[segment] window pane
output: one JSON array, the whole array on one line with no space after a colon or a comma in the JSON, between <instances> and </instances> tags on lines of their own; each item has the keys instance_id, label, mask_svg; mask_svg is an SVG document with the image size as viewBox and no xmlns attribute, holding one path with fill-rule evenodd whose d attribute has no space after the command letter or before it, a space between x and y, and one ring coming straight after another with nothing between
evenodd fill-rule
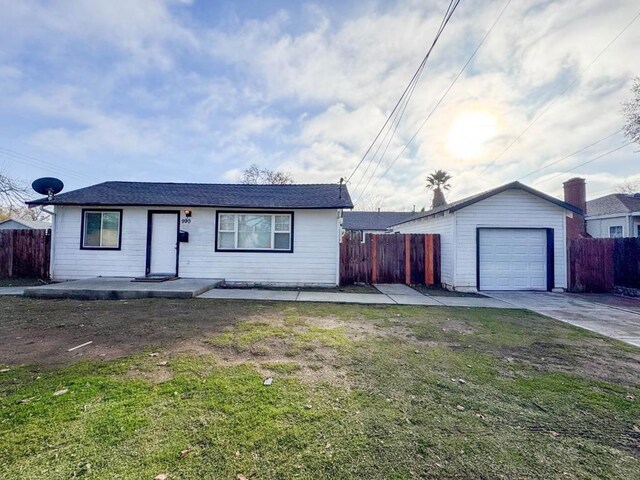
<instances>
[{"instance_id":1,"label":"window pane","mask_svg":"<svg viewBox=\"0 0 640 480\"><path fill-rule=\"evenodd\" d=\"M611 227L610 228L610 238L621 238L623 235L622 230L622 226L613 226Z\"/></svg>"},{"instance_id":2,"label":"window pane","mask_svg":"<svg viewBox=\"0 0 640 480\"><path fill-rule=\"evenodd\" d=\"M290 231L290 216L286 215L276 215L275 218L275 231L278 232L286 232Z\"/></svg>"},{"instance_id":3,"label":"window pane","mask_svg":"<svg viewBox=\"0 0 640 480\"><path fill-rule=\"evenodd\" d=\"M219 224L219 230L231 231L235 231L234 220L234 215L225 214L221 214L219 217L220 226Z\"/></svg>"},{"instance_id":4,"label":"window pane","mask_svg":"<svg viewBox=\"0 0 640 480\"><path fill-rule=\"evenodd\" d=\"M280 250L290 250L290 233L275 233L274 236L275 249Z\"/></svg>"},{"instance_id":5,"label":"window pane","mask_svg":"<svg viewBox=\"0 0 640 480\"><path fill-rule=\"evenodd\" d=\"M118 247L120 214L119 212L104 212L102 215L102 247Z\"/></svg>"},{"instance_id":6,"label":"window pane","mask_svg":"<svg viewBox=\"0 0 640 480\"><path fill-rule=\"evenodd\" d=\"M219 232L219 242L218 248L225 249L231 249L235 248L235 233L231 232Z\"/></svg>"},{"instance_id":7,"label":"window pane","mask_svg":"<svg viewBox=\"0 0 640 480\"><path fill-rule=\"evenodd\" d=\"M85 228L83 242L84 246L91 247L100 247L101 229L101 221L102 213L97 213L85 212Z\"/></svg>"},{"instance_id":8,"label":"window pane","mask_svg":"<svg viewBox=\"0 0 640 480\"><path fill-rule=\"evenodd\" d=\"M271 215L238 215L238 248L249 249L262 249L271 248Z\"/></svg>"}]
</instances>

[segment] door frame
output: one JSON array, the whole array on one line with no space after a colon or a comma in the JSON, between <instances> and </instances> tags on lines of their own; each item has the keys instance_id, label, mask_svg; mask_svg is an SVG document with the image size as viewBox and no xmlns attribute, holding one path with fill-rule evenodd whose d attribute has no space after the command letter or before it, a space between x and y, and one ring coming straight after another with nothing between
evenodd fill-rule
<instances>
[{"instance_id":1,"label":"door frame","mask_svg":"<svg viewBox=\"0 0 640 480\"><path fill-rule=\"evenodd\" d=\"M547 282L546 290L550 292L555 288L555 277L554 234L554 229L545 227L496 227L487 226L483 227L476 227L476 287L478 291L481 291L480 279L480 232L483 230L542 230L546 231L546 284Z\"/></svg>"},{"instance_id":2,"label":"door frame","mask_svg":"<svg viewBox=\"0 0 640 480\"><path fill-rule=\"evenodd\" d=\"M153 214L176 214L176 255L175 276L178 277L179 267L180 244L179 240L180 218L180 210L149 210L147 217L147 235L146 258L145 274L146 276L150 275L151 249L153 225Z\"/></svg>"}]
</instances>

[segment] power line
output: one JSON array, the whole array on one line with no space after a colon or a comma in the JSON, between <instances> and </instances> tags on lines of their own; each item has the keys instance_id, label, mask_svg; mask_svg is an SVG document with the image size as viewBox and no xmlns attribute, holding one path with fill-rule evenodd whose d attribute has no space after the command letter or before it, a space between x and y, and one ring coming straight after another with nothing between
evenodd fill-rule
<instances>
[{"instance_id":1,"label":"power line","mask_svg":"<svg viewBox=\"0 0 640 480\"><path fill-rule=\"evenodd\" d=\"M559 173L550 177L543 179L539 179L532 184L544 183L559 176L572 172L577 169L593 162L611 154L624 148L635 142L629 141L621 146L600 155L573 167L570 169Z\"/></svg>"},{"instance_id":2,"label":"power line","mask_svg":"<svg viewBox=\"0 0 640 480\"><path fill-rule=\"evenodd\" d=\"M640 17L640 10L632 19L598 54L585 68L581 70L573 81L543 109L541 113L535 117L527 126L497 157L488 164L485 167L480 173L480 177L507 152L509 151L514 144L518 142L537 121L562 97L576 84L581 77L609 48L619 37L623 35L628 28Z\"/></svg>"},{"instance_id":3,"label":"power line","mask_svg":"<svg viewBox=\"0 0 640 480\"><path fill-rule=\"evenodd\" d=\"M389 115L381 128L354 169L348 177L347 180L348 183L371 151L390 121L396 121L391 119L398 114L395 114L401 106L410 90L413 91L414 86L421 74L427 61L439 38L461 0L451 0L441 23L435 38L416 71Z\"/></svg>"},{"instance_id":4,"label":"power line","mask_svg":"<svg viewBox=\"0 0 640 480\"><path fill-rule=\"evenodd\" d=\"M413 135L383 173L380 177L384 177L402 155L424 127L428 121L439 107L446 97L483 45L488 37L492 32L499 21L510 4L512 0L508 0L496 18L466 62L430 112Z\"/></svg>"},{"instance_id":5,"label":"power line","mask_svg":"<svg viewBox=\"0 0 640 480\"><path fill-rule=\"evenodd\" d=\"M574 152L554 161L542 166L539 168L529 173L518 178L517 181L519 181L538 172L558 163L561 162L586 150L614 136L622 131L622 129L620 129L615 132L588 145Z\"/></svg>"},{"instance_id":6,"label":"power line","mask_svg":"<svg viewBox=\"0 0 640 480\"><path fill-rule=\"evenodd\" d=\"M13 161L34 167L57 172L61 172L67 175L82 179L89 179L93 181L98 179L82 173L76 170L65 167L55 165L27 154L22 153L0 146L0 155Z\"/></svg>"}]
</instances>

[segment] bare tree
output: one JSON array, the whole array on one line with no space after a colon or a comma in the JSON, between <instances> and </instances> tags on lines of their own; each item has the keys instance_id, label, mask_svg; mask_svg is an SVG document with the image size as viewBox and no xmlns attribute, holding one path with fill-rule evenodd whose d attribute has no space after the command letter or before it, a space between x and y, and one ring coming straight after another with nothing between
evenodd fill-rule
<instances>
[{"instance_id":1,"label":"bare tree","mask_svg":"<svg viewBox=\"0 0 640 480\"><path fill-rule=\"evenodd\" d=\"M23 206L26 197L28 193L28 188L23 183L16 179L12 178L1 172L0 173L0 203L4 206Z\"/></svg>"},{"instance_id":2,"label":"bare tree","mask_svg":"<svg viewBox=\"0 0 640 480\"><path fill-rule=\"evenodd\" d=\"M34 220L38 220L48 216L38 209L30 209L25 206L25 201L29 195L30 190L26 184L15 178L9 176L3 172L0 172L0 221L9 218L14 218Z\"/></svg>"},{"instance_id":3,"label":"bare tree","mask_svg":"<svg viewBox=\"0 0 640 480\"><path fill-rule=\"evenodd\" d=\"M243 173L240 182L244 184L263 184L282 185L295 183L290 173L272 170L266 168L262 169L256 164L253 164L243 171Z\"/></svg>"},{"instance_id":4,"label":"bare tree","mask_svg":"<svg viewBox=\"0 0 640 480\"><path fill-rule=\"evenodd\" d=\"M623 127L625 136L627 136L630 140L640 144L640 77L635 77L631 90L632 94L632 98L630 101L623 103L622 112L627 122L625 126Z\"/></svg>"},{"instance_id":5,"label":"bare tree","mask_svg":"<svg viewBox=\"0 0 640 480\"><path fill-rule=\"evenodd\" d=\"M629 195L637 193L640 193L640 180L629 180L622 182L616 186L616 192Z\"/></svg>"},{"instance_id":6,"label":"bare tree","mask_svg":"<svg viewBox=\"0 0 640 480\"><path fill-rule=\"evenodd\" d=\"M367 195L357 200L354 210L361 211L375 211L383 209L384 205L384 197L377 195Z\"/></svg>"}]
</instances>

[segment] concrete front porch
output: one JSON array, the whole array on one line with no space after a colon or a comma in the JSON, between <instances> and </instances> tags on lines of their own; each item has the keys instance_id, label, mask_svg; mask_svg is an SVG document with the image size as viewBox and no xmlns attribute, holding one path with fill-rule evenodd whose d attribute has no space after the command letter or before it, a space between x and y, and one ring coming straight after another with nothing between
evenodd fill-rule
<instances>
[{"instance_id":1,"label":"concrete front porch","mask_svg":"<svg viewBox=\"0 0 640 480\"><path fill-rule=\"evenodd\" d=\"M27 297L38 298L69 298L87 300L112 300L142 298L192 298L216 287L223 283L223 279L206 279L184 278L162 282L132 282L133 278L123 277L99 277L90 279L78 280L25 288L23 295Z\"/></svg>"}]
</instances>

